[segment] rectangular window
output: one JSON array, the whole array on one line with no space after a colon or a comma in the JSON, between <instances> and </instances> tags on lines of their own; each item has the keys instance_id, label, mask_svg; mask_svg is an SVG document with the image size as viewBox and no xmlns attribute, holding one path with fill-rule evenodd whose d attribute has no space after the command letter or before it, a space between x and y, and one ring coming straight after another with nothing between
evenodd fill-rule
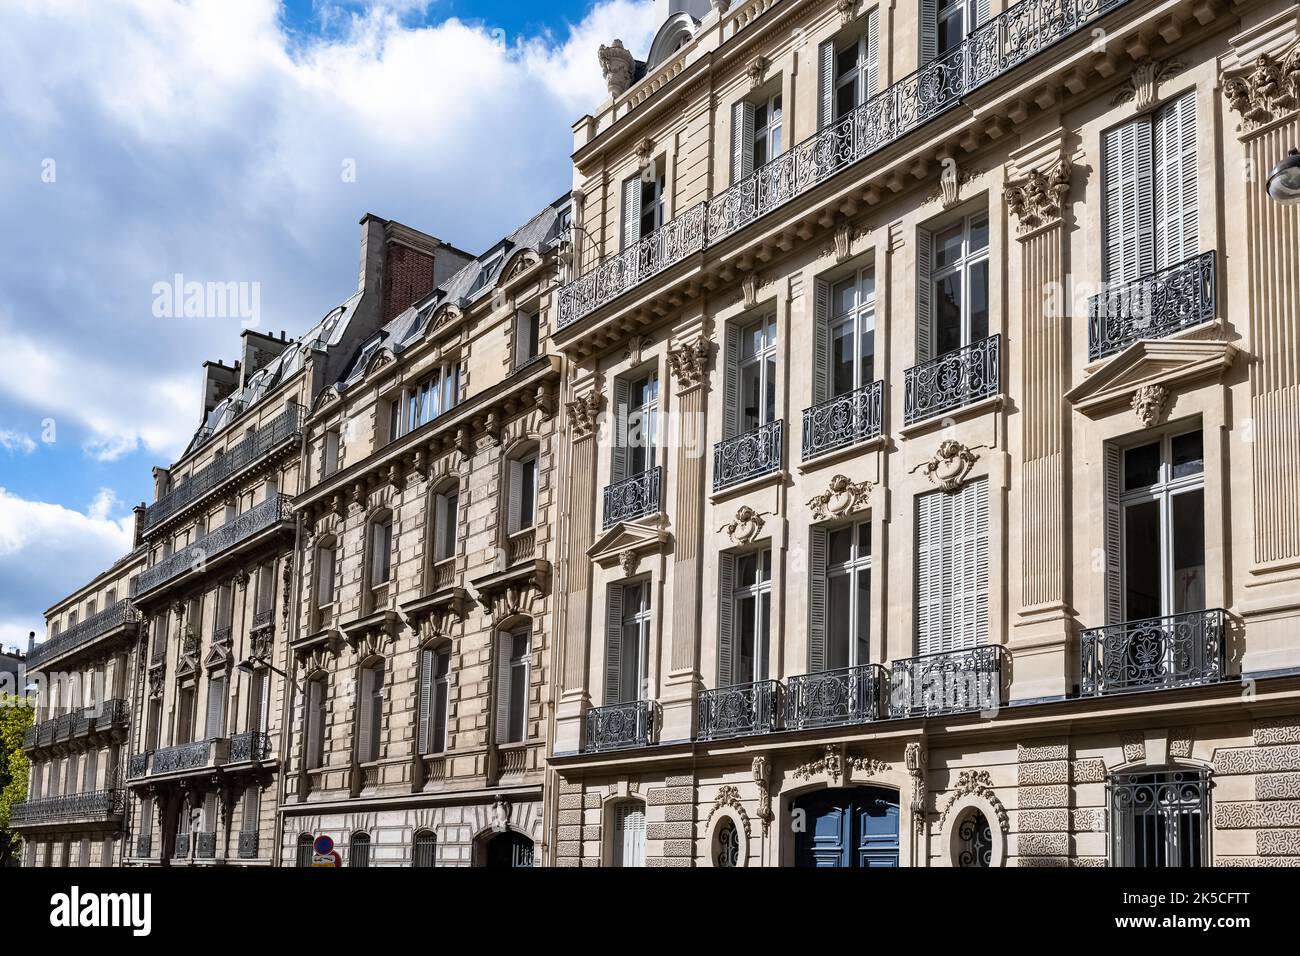
<instances>
[{"instance_id":1,"label":"rectangular window","mask_svg":"<svg viewBox=\"0 0 1300 956\"><path fill-rule=\"evenodd\" d=\"M825 665L828 670L859 666L870 662L871 530L870 521L827 530L826 592L827 596L827 640Z\"/></svg>"},{"instance_id":2,"label":"rectangular window","mask_svg":"<svg viewBox=\"0 0 1300 956\"><path fill-rule=\"evenodd\" d=\"M644 867L646 830L644 804L639 801L624 801L616 805L614 815L613 857L612 862L615 867Z\"/></svg>"},{"instance_id":3,"label":"rectangular window","mask_svg":"<svg viewBox=\"0 0 1300 956\"><path fill-rule=\"evenodd\" d=\"M988 478L969 480L956 492L938 491L916 497L916 639L918 655L937 653L981 645L988 642L989 587Z\"/></svg>"},{"instance_id":4,"label":"rectangular window","mask_svg":"<svg viewBox=\"0 0 1300 956\"><path fill-rule=\"evenodd\" d=\"M651 583L646 580L612 585L608 593L607 608L605 705L648 699L649 690L648 659L651 623Z\"/></svg>"},{"instance_id":5,"label":"rectangular window","mask_svg":"<svg viewBox=\"0 0 1300 956\"><path fill-rule=\"evenodd\" d=\"M401 404L399 399L392 399L387 404L388 428L387 436L389 442L395 441L399 436L401 432Z\"/></svg>"},{"instance_id":6,"label":"rectangular window","mask_svg":"<svg viewBox=\"0 0 1300 956\"><path fill-rule=\"evenodd\" d=\"M989 336L989 218L986 211L965 218L933 233L921 229L918 238L918 256L922 286L918 319L918 363L983 340Z\"/></svg>"},{"instance_id":7,"label":"rectangular window","mask_svg":"<svg viewBox=\"0 0 1300 956\"><path fill-rule=\"evenodd\" d=\"M308 769L316 769L324 765L324 742L327 713L326 684L324 678L318 678L308 683L307 687L306 740L306 764Z\"/></svg>"},{"instance_id":8,"label":"rectangular window","mask_svg":"<svg viewBox=\"0 0 1300 956\"><path fill-rule=\"evenodd\" d=\"M754 101L747 100L734 103L732 114L732 154L731 175L733 184L748 176L757 168L772 160L781 152L782 136L782 95L778 92Z\"/></svg>"},{"instance_id":9,"label":"rectangular window","mask_svg":"<svg viewBox=\"0 0 1300 956\"><path fill-rule=\"evenodd\" d=\"M530 646L530 634L527 632L511 635L510 643L511 653L509 664L509 719L508 742L523 742L527 736L528 692L528 681Z\"/></svg>"},{"instance_id":10,"label":"rectangular window","mask_svg":"<svg viewBox=\"0 0 1300 956\"><path fill-rule=\"evenodd\" d=\"M449 696L450 651L426 649L422 654L421 667L419 749L422 754L442 753L446 748L446 737Z\"/></svg>"},{"instance_id":11,"label":"rectangular window","mask_svg":"<svg viewBox=\"0 0 1300 956\"><path fill-rule=\"evenodd\" d=\"M324 608L332 606L335 600L338 553L337 546L332 543L317 549L317 607Z\"/></svg>"},{"instance_id":12,"label":"rectangular window","mask_svg":"<svg viewBox=\"0 0 1300 956\"><path fill-rule=\"evenodd\" d=\"M719 686L748 683L767 679L771 622L771 551L766 549L761 551L721 554L721 576L720 589L723 604L720 626L719 666Z\"/></svg>"},{"instance_id":13,"label":"rectangular window","mask_svg":"<svg viewBox=\"0 0 1300 956\"><path fill-rule=\"evenodd\" d=\"M515 367L520 366L538 356L540 349L540 314L534 310L520 310L516 318L515 345Z\"/></svg>"},{"instance_id":14,"label":"rectangular window","mask_svg":"<svg viewBox=\"0 0 1300 956\"><path fill-rule=\"evenodd\" d=\"M536 522L536 510L538 467L538 459L535 453L510 463L510 482L511 498L509 503L508 524L508 533L512 534L533 527Z\"/></svg>"},{"instance_id":15,"label":"rectangular window","mask_svg":"<svg viewBox=\"0 0 1300 956\"><path fill-rule=\"evenodd\" d=\"M450 364L435 372L412 391L408 400L408 416L407 431L413 430L433 420L449 411L457 404L459 396L459 364Z\"/></svg>"},{"instance_id":16,"label":"rectangular window","mask_svg":"<svg viewBox=\"0 0 1300 956\"><path fill-rule=\"evenodd\" d=\"M634 176L624 181L622 188L623 214L621 240L621 248L627 249L649 235L663 224L665 215L665 195L666 179L657 160Z\"/></svg>"},{"instance_id":17,"label":"rectangular window","mask_svg":"<svg viewBox=\"0 0 1300 956\"><path fill-rule=\"evenodd\" d=\"M974 32L976 27L988 21L990 16L988 0L920 0L920 62L924 64L957 48Z\"/></svg>"},{"instance_id":18,"label":"rectangular window","mask_svg":"<svg viewBox=\"0 0 1300 956\"><path fill-rule=\"evenodd\" d=\"M182 744L190 742L194 739L195 701L195 687L191 684L181 688L178 692L175 743Z\"/></svg>"},{"instance_id":19,"label":"rectangular window","mask_svg":"<svg viewBox=\"0 0 1300 956\"><path fill-rule=\"evenodd\" d=\"M208 687L207 716L205 739L225 737L226 678L224 674L213 673L209 678Z\"/></svg>"},{"instance_id":20,"label":"rectangular window","mask_svg":"<svg viewBox=\"0 0 1300 956\"><path fill-rule=\"evenodd\" d=\"M725 414L724 429L734 421L735 430L724 437L728 437L754 430L775 420L777 396L777 332L775 315L738 329L738 353L735 357L736 366L728 371L737 378L739 386L739 406L733 415L729 408Z\"/></svg>"},{"instance_id":21,"label":"rectangular window","mask_svg":"<svg viewBox=\"0 0 1300 956\"><path fill-rule=\"evenodd\" d=\"M826 321L828 395L819 395L818 400L837 397L853 391L874 381L875 280L873 266L868 266L829 286ZM819 282L819 291L827 284Z\"/></svg>"},{"instance_id":22,"label":"rectangular window","mask_svg":"<svg viewBox=\"0 0 1300 956\"><path fill-rule=\"evenodd\" d=\"M338 470L340 455L341 432L339 428L335 427L325 431L323 446L322 477L327 477L333 474Z\"/></svg>"},{"instance_id":23,"label":"rectangular window","mask_svg":"<svg viewBox=\"0 0 1300 956\"><path fill-rule=\"evenodd\" d=\"M362 669L359 703L358 760L363 763L376 762L380 756L382 713L384 694L384 673L383 664L381 663Z\"/></svg>"},{"instance_id":24,"label":"rectangular window","mask_svg":"<svg viewBox=\"0 0 1300 956\"><path fill-rule=\"evenodd\" d=\"M866 102L879 91L879 43L878 8L874 8L867 14L865 31L857 34L849 33L823 42L818 49L818 81L819 85L818 126L823 127L843 117Z\"/></svg>"},{"instance_id":25,"label":"rectangular window","mask_svg":"<svg viewBox=\"0 0 1300 956\"><path fill-rule=\"evenodd\" d=\"M454 557L456 550L456 542L458 495L454 492L435 495L434 532L434 561L438 562Z\"/></svg>"},{"instance_id":26,"label":"rectangular window","mask_svg":"<svg viewBox=\"0 0 1300 956\"><path fill-rule=\"evenodd\" d=\"M372 524L371 587L379 587L389 582L391 571L392 527L391 518Z\"/></svg>"},{"instance_id":27,"label":"rectangular window","mask_svg":"<svg viewBox=\"0 0 1300 956\"><path fill-rule=\"evenodd\" d=\"M653 371L633 378L616 380L614 391L614 410L616 425L611 472L613 482L618 482L642 473L654 467L659 425L659 385L657 372Z\"/></svg>"}]
</instances>

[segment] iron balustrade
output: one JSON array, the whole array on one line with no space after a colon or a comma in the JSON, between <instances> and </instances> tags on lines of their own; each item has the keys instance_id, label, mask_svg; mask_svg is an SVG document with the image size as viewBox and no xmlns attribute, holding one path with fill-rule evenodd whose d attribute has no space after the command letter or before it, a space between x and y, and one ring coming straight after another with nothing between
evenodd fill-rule
<instances>
[{"instance_id":1,"label":"iron balustrade","mask_svg":"<svg viewBox=\"0 0 1300 956\"><path fill-rule=\"evenodd\" d=\"M141 615L127 600L121 600L83 621L52 637L32 650L27 659L27 668L31 670L56 656L87 644L121 627L140 623Z\"/></svg>"},{"instance_id":2,"label":"iron balustrade","mask_svg":"<svg viewBox=\"0 0 1300 956\"><path fill-rule=\"evenodd\" d=\"M782 464L784 421L778 419L756 429L725 439L714 446L713 490L717 491L750 479L778 471Z\"/></svg>"},{"instance_id":3,"label":"iron balustrade","mask_svg":"<svg viewBox=\"0 0 1300 956\"><path fill-rule=\"evenodd\" d=\"M53 738L54 742L66 742L72 738L74 728L77 716L73 711L54 718L53 725L54 725Z\"/></svg>"},{"instance_id":4,"label":"iron balustrade","mask_svg":"<svg viewBox=\"0 0 1300 956\"><path fill-rule=\"evenodd\" d=\"M989 397L1001 394L1000 369L1001 336L996 334L944 354L906 370L904 396L904 424L909 425L972 404Z\"/></svg>"},{"instance_id":5,"label":"iron balustrade","mask_svg":"<svg viewBox=\"0 0 1300 956\"><path fill-rule=\"evenodd\" d=\"M104 732L118 726L124 726L127 719L126 701L114 698L49 719L26 729L24 733L24 749L35 749L49 746L56 742L65 742L86 736L93 730Z\"/></svg>"},{"instance_id":6,"label":"iron balustrade","mask_svg":"<svg viewBox=\"0 0 1300 956\"><path fill-rule=\"evenodd\" d=\"M560 289L557 329L566 328L652 276L725 239L862 160L886 148L961 102L962 98L1062 40L1081 31L1129 0L1023 0L974 30L965 41L895 83L708 200L689 208L631 247L606 258Z\"/></svg>"},{"instance_id":7,"label":"iron balustrade","mask_svg":"<svg viewBox=\"0 0 1300 956\"><path fill-rule=\"evenodd\" d=\"M121 813L123 808L123 795L120 789L107 789L96 791L40 798L14 804L11 810L11 822L17 826L29 826L47 823L70 822L81 819L101 817Z\"/></svg>"},{"instance_id":8,"label":"iron balustrade","mask_svg":"<svg viewBox=\"0 0 1300 956\"><path fill-rule=\"evenodd\" d=\"M201 569L208 561L257 534L291 517L291 499L286 495L275 493L262 502L213 531L142 572L133 581L132 596L141 595L191 570Z\"/></svg>"},{"instance_id":9,"label":"iron balustrade","mask_svg":"<svg viewBox=\"0 0 1300 956\"><path fill-rule=\"evenodd\" d=\"M700 691L697 698L699 727L698 740L710 740L769 733L778 729L784 701L783 687L776 679Z\"/></svg>"},{"instance_id":10,"label":"iron balustrade","mask_svg":"<svg viewBox=\"0 0 1300 956\"><path fill-rule=\"evenodd\" d=\"M1081 672L1080 695L1086 697L1133 691L1149 690L1214 683L1223 679L1225 671L1224 629L1226 613L1223 609L1210 609L1167 616L1150 618L1085 630L1081 638Z\"/></svg>"},{"instance_id":11,"label":"iron balustrade","mask_svg":"<svg viewBox=\"0 0 1300 956\"><path fill-rule=\"evenodd\" d=\"M238 835L238 842L237 851L239 859L249 859L257 857L259 844L257 831L245 831L241 830Z\"/></svg>"},{"instance_id":12,"label":"iron balustrade","mask_svg":"<svg viewBox=\"0 0 1300 956\"><path fill-rule=\"evenodd\" d=\"M1214 319L1216 312L1216 253L1207 252L1092 297L1089 304L1089 359L1095 360L1117 352L1139 340L1161 338L1182 330Z\"/></svg>"},{"instance_id":13,"label":"iron balustrade","mask_svg":"<svg viewBox=\"0 0 1300 956\"><path fill-rule=\"evenodd\" d=\"M190 844L190 833L177 833L173 853L173 858L183 858L188 857Z\"/></svg>"},{"instance_id":14,"label":"iron balustrade","mask_svg":"<svg viewBox=\"0 0 1300 956\"><path fill-rule=\"evenodd\" d=\"M1200 768L1179 768L1154 772L1141 770L1116 773L1107 778L1111 807L1111 865L1130 867L1197 867L1205 865L1210 823L1210 778L1208 770Z\"/></svg>"},{"instance_id":15,"label":"iron balustrade","mask_svg":"<svg viewBox=\"0 0 1300 956\"><path fill-rule=\"evenodd\" d=\"M883 382L878 380L803 410L802 460L806 461L839 449L849 447L881 435L883 416Z\"/></svg>"},{"instance_id":16,"label":"iron balustrade","mask_svg":"<svg viewBox=\"0 0 1300 956\"><path fill-rule=\"evenodd\" d=\"M881 665L870 664L789 677L786 681L787 699L784 720L784 729L799 729L863 723L888 717L887 689L889 685L887 674Z\"/></svg>"},{"instance_id":17,"label":"iron balustrade","mask_svg":"<svg viewBox=\"0 0 1300 956\"><path fill-rule=\"evenodd\" d=\"M153 752L148 750L148 752L137 754L133 754L129 757L128 764L128 779L134 779L141 778L147 775L148 772L149 760Z\"/></svg>"},{"instance_id":18,"label":"iron balustrade","mask_svg":"<svg viewBox=\"0 0 1300 956\"><path fill-rule=\"evenodd\" d=\"M266 732L249 731L230 736L228 762L260 761L267 759L270 753L270 737Z\"/></svg>"},{"instance_id":19,"label":"iron balustrade","mask_svg":"<svg viewBox=\"0 0 1300 956\"><path fill-rule=\"evenodd\" d=\"M993 710L1000 706L1002 695L1003 649L996 645L981 645L973 647L941 652L893 661L890 666L890 692L889 709L891 717L916 717L975 710Z\"/></svg>"},{"instance_id":20,"label":"iron balustrade","mask_svg":"<svg viewBox=\"0 0 1300 956\"><path fill-rule=\"evenodd\" d=\"M151 856L152 852L152 837L151 833L142 833L137 835L136 848L136 856L139 858L147 858Z\"/></svg>"},{"instance_id":21,"label":"iron balustrade","mask_svg":"<svg viewBox=\"0 0 1300 956\"><path fill-rule=\"evenodd\" d=\"M216 853L216 833L213 831L201 831L196 834L196 857L210 859L215 857Z\"/></svg>"},{"instance_id":22,"label":"iron balustrade","mask_svg":"<svg viewBox=\"0 0 1300 956\"><path fill-rule=\"evenodd\" d=\"M160 498L146 509L143 528L144 532L149 532L163 521L197 501L235 475L256 462L287 440L300 435L303 421L303 407L292 401L278 416L230 448L169 493Z\"/></svg>"},{"instance_id":23,"label":"iron balustrade","mask_svg":"<svg viewBox=\"0 0 1300 956\"><path fill-rule=\"evenodd\" d=\"M591 708L586 715L585 752L598 752L648 746L653 743L658 724L656 703L642 700Z\"/></svg>"},{"instance_id":24,"label":"iron balustrade","mask_svg":"<svg viewBox=\"0 0 1300 956\"><path fill-rule=\"evenodd\" d=\"M662 477L662 466L655 467L608 486L603 491L603 513L602 526L606 529L617 523L659 513L662 509L661 489Z\"/></svg>"},{"instance_id":25,"label":"iron balustrade","mask_svg":"<svg viewBox=\"0 0 1300 956\"><path fill-rule=\"evenodd\" d=\"M182 744L154 751L150 763L150 773L155 775L206 767L212 761L214 740L210 739Z\"/></svg>"},{"instance_id":26,"label":"iron balustrade","mask_svg":"<svg viewBox=\"0 0 1300 956\"><path fill-rule=\"evenodd\" d=\"M256 631L273 625L275 612L273 607L257 610L254 615L252 622L252 630Z\"/></svg>"}]
</instances>

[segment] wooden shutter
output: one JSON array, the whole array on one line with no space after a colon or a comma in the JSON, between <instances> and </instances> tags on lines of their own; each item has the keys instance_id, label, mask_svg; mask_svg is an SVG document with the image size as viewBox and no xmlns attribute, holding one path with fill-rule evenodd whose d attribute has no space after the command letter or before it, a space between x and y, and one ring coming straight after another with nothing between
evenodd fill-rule
<instances>
[{"instance_id":1,"label":"wooden shutter","mask_svg":"<svg viewBox=\"0 0 1300 956\"><path fill-rule=\"evenodd\" d=\"M919 63L923 66L936 58L938 52L937 47L937 9L936 0L919 0Z\"/></svg>"},{"instance_id":2,"label":"wooden shutter","mask_svg":"<svg viewBox=\"0 0 1300 956\"><path fill-rule=\"evenodd\" d=\"M746 101L741 101L733 104L732 119L732 145L731 182L735 183L749 175L753 170L753 154L755 109L753 104Z\"/></svg>"},{"instance_id":3,"label":"wooden shutter","mask_svg":"<svg viewBox=\"0 0 1300 956\"><path fill-rule=\"evenodd\" d=\"M623 215L621 239L621 248L626 249L639 241L640 237L639 233L641 214L641 185L640 176L636 175L624 181L622 188L622 205Z\"/></svg>"},{"instance_id":4,"label":"wooden shutter","mask_svg":"<svg viewBox=\"0 0 1300 956\"><path fill-rule=\"evenodd\" d=\"M937 545L936 519L941 492L932 492L915 498L916 526L916 653L921 656L936 651L941 581Z\"/></svg>"},{"instance_id":5,"label":"wooden shutter","mask_svg":"<svg viewBox=\"0 0 1300 956\"><path fill-rule=\"evenodd\" d=\"M1150 117L1145 116L1107 131L1103 136L1105 265L1105 279L1112 284L1130 282L1154 270L1154 219L1152 153L1152 126Z\"/></svg>"},{"instance_id":6,"label":"wooden shutter","mask_svg":"<svg viewBox=\"0 0 1300 956\"><path fill-rule=\"evenodd\" d=\"M370 753L371 730L372 724L372 707L371 698L374 688L375 668L367 667L361 671L360 692L358 702L358 743L357 750L358 760L362 762L368 762L374 759L374 755Z\"/></svg>"},{"instance_id":7,"label":"wooden shutter","mask_svg":"<svg viewBox=\"0 0 1300 956\"><path fill-rule=\"evenodd\" d=\"M818 50L818 70L819 86L818 109L818 128L823 128L834 120L835 84L835 42L833 38L820 43Z\"/></svg>"},{"instance_id":8,"label":"wooden shutter","mask_svg":"<svg viewBox=\"0 0 1300 956\"><path fill-rule=\"evenodd\" d=\"M931 271L933 252L932 234L927 230L918 228L916 258L917 286L916 343L916 363L919 364L932 359L932 339L933 317Z\"/></svg>"},{"instance_id":9,"label":"wooden shutter","mask_svg":"<svg viewBox=\"0 0 1300 956\"><path fill-rule=\"evenodd\" d=\"M432 677L434 654L432 650L426 649L421 652L421 664L419 694L418 733L418 741L417 745L418 753L424 754L429 752L429 735L431 719L432 687Z\"/></svg>"},{"instance_id":10,"label":"wooden shutter","mask_svg":"<svg viewBox=\"0 0 1300 956\"><path fill-rule=\"evenodd\" d=\"M725 552L720 555L719 588L719 597L717 687L724 687L736 682L733 664L733 602L735 557L733 553Z\"/></svg>"},{"instance_id":11,"label":"wooden shutter","mask_svg":"<svg viewBox=\"0 0 1300 956\"><path fill-rule=\"evenodd\" d=\"M1104 477L1105 593L1106 624L1123 623L1124 603L1122 572L1122 515L1120 502L1122 450L1113 445L1107 443L1104 447Z\"/></svg>"},{"instance_id":12,"label":"wooden shutter","mask_svg":"<svg viewBox=\"0 0 1300 956\"><path fill-rule=\"evenodd\" d=\"M511 460L508 465L508 484L509 492L507 529L509 534L513 534L521 530L522 518L522 506L524 473L521 461Z\"/></svg>"},{"instance_id":13,"label":"wooden shutter","mask_svg":"<svg viewBox=\"0 0 1300 956\"><path fill-rule=\"evenodd\" d=\"M986 23L990 18L990 7L989 0L976 0L975 7L976 18L972 28ZM967 32L973 32L973 29Z\"/></svg>"},{"instance_id":14,"label":"wooden shutter","mask_svg":"<svg viewBox=\"0 0 1300 956\"><path fill-rule=\"evenodd\" d=\"M629 382L621 378L614 381L613 398L615 421L611 468L611 483L617 483L627 478L628 434L628 407L630 391Z\"/></svg>"},{"instance_id":15,"label":"wooden shutter","mask_svg":"<svg viewBox=\"0 0 1300 956\"><path fill-rule=\"evenodd\" d=\"M205 738L210 739L224 736L224 712L226 681L224 676L210 676L208 686L207 721Z\"/></svg>"},{"instance_id":16,"label":"wooden shutter","mask_svg":"<svg viewBox=\"0 0 1300 956\"><path fill-rule=\"evenodd\" d=\"M604 706L623 702L621 683L622 667L622 632L624 613L624 587L620 585L613 585L608 588L607 599L606 622L605 661Z\"/></svg>"},{"instance_id":17,"label":"wooden shutter","mask_svg":"<svg viewBox=\"0 0 1300 956\"><path fill-rule=\"evenodd\" d=\"M93 792L98 789L97 784L98 756L99 752L97 748L92 747L87 751L83 773L83 783L82 788L84 792Z\"/></svg>"},{"instance_id":18,"label":"wooden shutter","mask_svg":"<svg viewBox=\"0 0 1300 956\"><path fill-rule=\"evenodd\" d=\"M830 333L831 287L829 283L820 279L815 281L814 300L813 361L813 404L824 402L831 397L830 368Z\"/></svg>"},{"instance_id":19,"label":"wooden shutter","mask_svg":"<svg viewBox=\"0 0 1300 956\"><path fill-rule=\"evenodd\" d=\"M879 26L878 19L879 9L878 5L869 12L867 20L865 80L865 88L863 92L863 103L879 90Z\"/></svg>"},{"instance_id":20,"label":"wooden shutter","mask_svg":"<svg viewBox=\"0 0 1300 956\"><path fill-rule=\"evenodd\" d=\"M810 526L809 531L809 573L810 590L808 631L810 672L819 672L825 669L826 653L826 639L827 581L826 577L827 555L827 529L822 526Z\"/></svg>"},{"instance_id":21,"label":"wooden shutter","mask_svg":"<svg viewBox=\"0 0 1300 956\"><path fill-rule=\"evenodd\" d=\"M497 744L509 743L510 690L511 652L513 641L510 632L496 634L497 667L496 671L495 740Z\"/></svg>"},{"instance_id":22,"label":"wooden shutter","mask_svg":"<svg viewBox=\"0 0 1300 956\"><path fill-rule=\"evenodd\" d=\"M1153 173L1154 215L1156 224L1154 269L1162 270L1195 256L1199 248L1197 196L1198 178L1196 144L1195 95L1194 90L1168 104L1156 115L1153 134L1154 169Z\"/></svg>"},{"instance_id":23,"label":"wooden shutter","mask_svg":"<svg viewBox=\"0 0 1300 956\"><path fill-rule=\"evenodd\" d=\"M741 345L739 328L733 323L727 326L725 336L724 398L723 421L723 438L733 438L739 432L740 351Z\"/></svg>"},{"instance_id":24,"label":"wooden shutter","mask_svg":"<svg viewBox=\"0 0 1300 956\"><path fill-rule=\"evenodd\" d=\"M643 805L638 802L628 801L618 805L615 810L615 867L642 867L644 862L645 814Z\"/></svg>"},{"instance_id":25,"label":"wooden shutter","mask_svg":"<svg viewBox=\"0 0 1300 956\"><path fill-rule=\"evenodd\" d=\"M315 768L323 762L322 753L324 681L319 678L310 682L308 686L307 733L307 744L306 763L309 768Z\"/></svg>"}]
</instances>

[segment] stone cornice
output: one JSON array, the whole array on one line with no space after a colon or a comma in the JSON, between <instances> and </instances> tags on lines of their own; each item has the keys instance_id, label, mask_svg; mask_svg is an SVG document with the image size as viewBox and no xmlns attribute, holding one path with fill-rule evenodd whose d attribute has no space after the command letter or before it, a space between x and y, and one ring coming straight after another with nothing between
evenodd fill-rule
<instances>
[{"instance_id":1,"label":"stone cornice","mask_svg":"<svg viewBox=\"0 0 1300 956\"><path fill-rule=\"evenodd\" d=\"M1081 413L1092 417L1123 407L1132 407L1142 416L1134 399L1155 395L1150 389L1158 387L1165 392L1165 402L1169 394L1207 380L1220 378L1232 364L1238 350L1229 342L1186 339L1139 340L1112 358L1098 370L1065 394L1065 398Z\"/></svg>"}]
</instances>

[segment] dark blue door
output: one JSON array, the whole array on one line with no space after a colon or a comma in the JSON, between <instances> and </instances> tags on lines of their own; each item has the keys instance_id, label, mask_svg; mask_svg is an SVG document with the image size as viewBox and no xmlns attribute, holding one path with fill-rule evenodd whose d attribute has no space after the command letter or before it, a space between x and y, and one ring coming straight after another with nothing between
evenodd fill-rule
<instances>
[{"instance_id":1,"label":"dark blue door","mask_svg":"<svg viewBox=\"0 0 1300 956\"><path fill-rule=\"evenodd\" d=\"M858 787L821 790L798 798L794 803L796 825L802 824L803 832L796 832L796 865L810 867L897 867L899 857L899 814L898 797L895 791L873 787Z\"/></svg>"}]
</instances>

